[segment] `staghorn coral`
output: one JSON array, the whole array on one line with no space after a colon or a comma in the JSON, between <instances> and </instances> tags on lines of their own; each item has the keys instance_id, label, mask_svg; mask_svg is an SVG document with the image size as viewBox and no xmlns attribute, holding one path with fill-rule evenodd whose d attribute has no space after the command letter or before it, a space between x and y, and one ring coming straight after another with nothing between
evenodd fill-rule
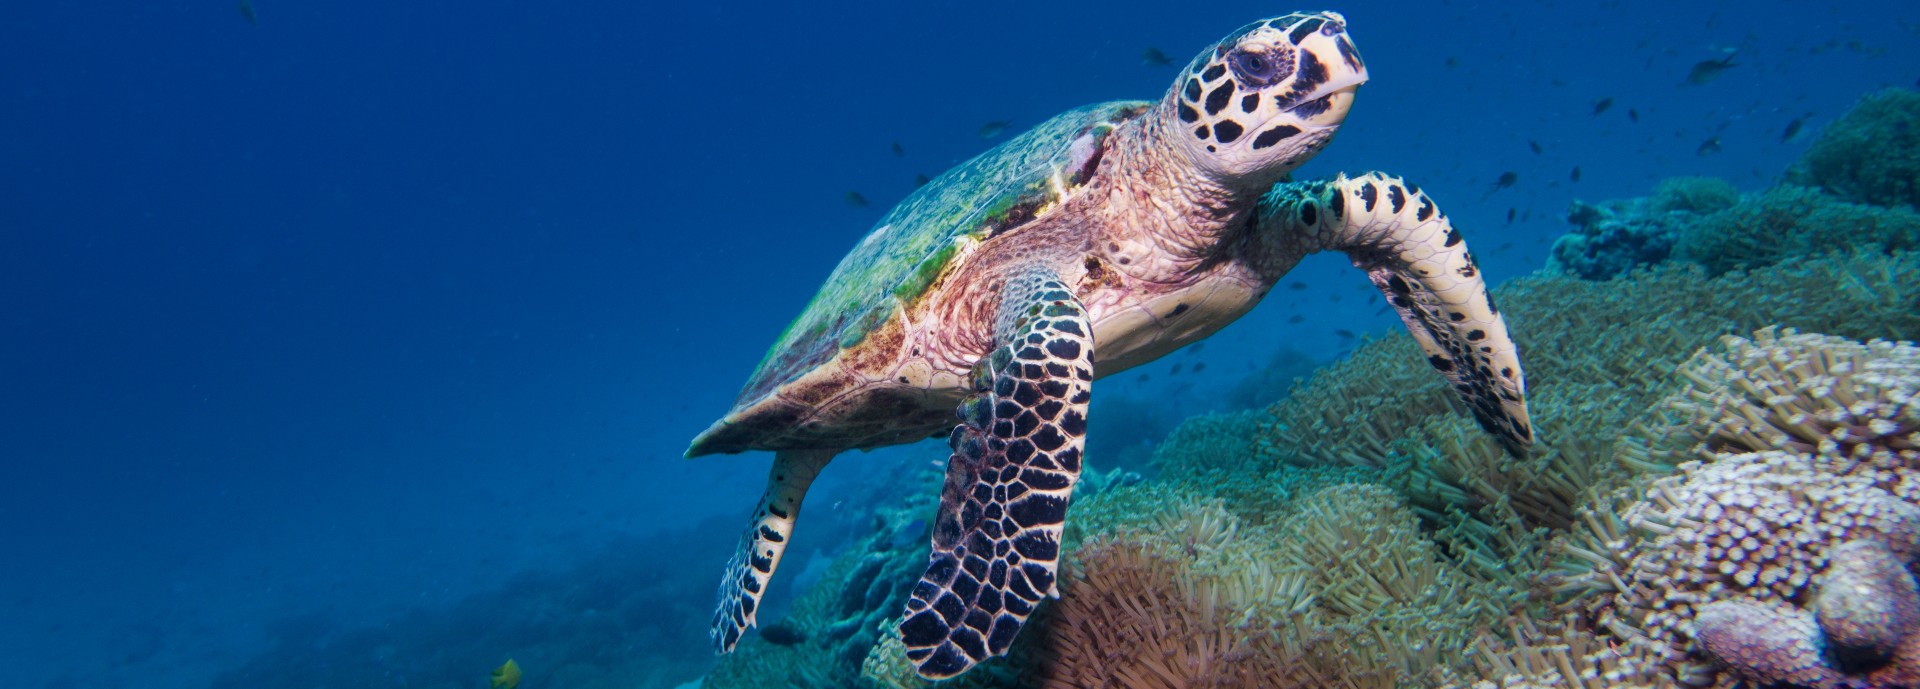
<instances>
[{"instance_id":1,"label":"staghorn coral","mask_svg":"<svg viewBox=\"0 0 1920 689\"><path fill-rule=\"evenodd\" d=\"M1885 208L1857 204L1805 187L1785 185L1747 196L1726 209L1695 219L1674 236L1673 257L1701 264L1714 274L1768 265L1790 257L1808 256L1855 247L1868 250L1889 251L1920 248L1920 214L1903 208Z\"/></svg>"},{"instance_id":2,"label":"staghorn coral","mask_svg":"<svg viewBox=\"0 0 1920 689\"><path fill-rule=\"evenodd\" d=\"M1850 201L1887 207L1906 206L1920 211L1920 165L1920 94L1905 89L1891 88L1867 96L1843 117L1826 126L1802 159L1789 170L1787 177L1792 183L1817 187Z\"/></svg>"}]
</instances>

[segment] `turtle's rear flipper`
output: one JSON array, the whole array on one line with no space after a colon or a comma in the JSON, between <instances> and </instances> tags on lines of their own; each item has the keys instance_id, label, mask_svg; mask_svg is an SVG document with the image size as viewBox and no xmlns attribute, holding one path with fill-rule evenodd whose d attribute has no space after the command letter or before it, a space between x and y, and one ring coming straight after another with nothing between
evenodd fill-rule
<instances>
[{"instance_id":1,"label":"turtle's rear flipper","mask_svg":"<svg viewBox=\"0 0 1920 689\"><path fill-rule=\"evenodd\" d=\"M738 548L725 569L718 591L718 605L711 628L716 651L723 654L732 650L746 630L755 626L758 605L786 547L806 491L819 472L837 452L832 450L777 451L766 490L752 516Z\"/></svg>"},{"instance_id":2,"label":"turtle's rear flipper","mask_svg":"<svg viewBox=\"0 0 1920 689\"><path fill-rule=\"evenodd\" d=\"M1259 210L1263 226L1272 225L1269 231L1300 233L1317 248L1343 251L1363 270L1396 310L1432 366L1446 376L1482 426L1518 456L1534 441L1524 397L1525 386L1518 351L1463 239L1425 193L1400 179L1375 172L1353 178L1343 176L1331 181L1280 184L1262 200Z\"/></svg>"},{"instance_id":3,"label":"turtle's rear flipper","mask_svg":"<svg viewBox=\"0 0 1920 689\"><path fill-rule=\"evenodd\" d=\"M1003 654L1043 596L1058 596L1055 583L1060 537L1070 493L1080 473L1085 420L1093 371L1091 329L1082 306L1063 284L1047 274L1013 281L999 310L995 332L1002 345L974 368L977 395L960 406L961 423L950 434L952 448L928 568L913 591L900 627L907 657L925 678L936 679L954 676L982 661Z\"/></svg>"}]
</instances>

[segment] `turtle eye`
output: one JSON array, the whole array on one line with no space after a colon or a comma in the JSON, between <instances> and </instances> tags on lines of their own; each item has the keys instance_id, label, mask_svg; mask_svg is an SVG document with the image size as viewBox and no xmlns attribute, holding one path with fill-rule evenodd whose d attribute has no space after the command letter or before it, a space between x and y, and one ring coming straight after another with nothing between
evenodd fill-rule
<instances>
[{"instance_id":1,"label":"turtle eye","mask_svg":"<svg viewBox=\"0 0 1920 689\"><path fill-rule=\"evenodd\" d=\"M1271 84L1275 81L1279 71L1278 60L1272 55L1267 53L1242 50L1234 53L1230 59L1230 64L1234 72L1247 87L1263 87Z\"/></svg>"}]
</instances>

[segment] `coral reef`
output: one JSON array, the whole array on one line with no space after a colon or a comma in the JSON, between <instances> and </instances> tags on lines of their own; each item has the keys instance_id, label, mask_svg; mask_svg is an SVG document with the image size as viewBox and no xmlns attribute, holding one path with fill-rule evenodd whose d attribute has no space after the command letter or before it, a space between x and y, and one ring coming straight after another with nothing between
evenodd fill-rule
<instances>
[{"instance_id":1,"label":"coral reef","mask_svg":"<svg viewBox=\"0 0 1920 689\"><path fill-rule=\"evenodd\" d=\"M1904 206L1920 211L1920 94L1907 89L1891 88L1867 96L1843 117L1826 126L1801 160L1789 170L1787 179L1796 184L1816 187L1849 201L1886 207Z\"/></svg>"},{"instance_id":2,"label":"coral reef","mask_svg":"<svg viewBox=\"0 0 1920 689\"><path fill-rule=\"evenodd\" d=\"M1431 674L1473 641L1473 630L1503 616L1520 595L1511 580L1484 580L1448 561L1420 532L1417 518L1390 490L1374 485L1334 482L1293 500L1265 526L1244 522L1217 499L1200 500L1158 488L1109 492L1109 505L1091 505L1086 516L1103 530L1082 543L1062 582L1062 599L1047 607L1034 641L1017 643L1014 653L992 678L961 677L959 686L1010 686L1076 689L1099 687L1395 687ZM867 663L867 677L885 687L918 687L894 643L884 641Z\"/></svg>"},{"instance_id":3,"label":"coral reef","mask_svg":"<svg viewBox=\"0 0 1920 689\"><path fill-rule=\"evenodd\" d=\"M1920 657L1920 605L1908 567L1920 549L1920 422L1920 347L1879 341L1864 343L1768 328L1750 339L1725 337L1720 351L1701 352L1678 372L1686 383L1636 424L1644 438L1621 443L1621 460L1656 475L1677 460L1676 472L1651 482L1636 502L1620 498L1585 515L1587 525L1561 542L1570 562L1547 578L1550 588L1567 599L1563 606L1634 650L1660 659L1674 676L1690 686L1727 686L1740 679L1815 687L1906 687Z\"/></svg>"},{"instance_id":4,"label":"coral reef","mask_svg":"<svg viewBox=\"0 0 1920 689\"><path fill-rule=\"evenodd\" d=\"M1788 184L1742 196L1723 180L1707 178L1679 178L1663 181L1650 196L1591 205L1575 201L1567 219L1576 227L1554 243L1547 272L1593 280L1614 279L1638 267L1674 260L1694 262L1715 274L1770 265L1789 258L1860 249L1887 252L1920 248L1920 215L1906 209L1862 205L1812 188Z\"/></svg>"},{"instance_id":5,"label":"coral reef","mask_svg":"<svg viewBox=\"0 0 1920 689\"><path fill-rule=\"evenodd\" d=\"M1591 204L1576 200L1570 206L1566 220L1575 228L1555 241L1549 256L1548 274L1572 275L1591 280L1613 279L1638 267L1668 260L1677 238L1701 216L1725 210L1740 202L1740 193L1729 183L1713 177L1676 177L1658 182L1651 196Z\"/></svg>"},{"instance_id":6,"label":"coral reef","mask_svg":"<svg viewBox=\"0 0 1920 689\"><path fill-rule=\"evenodd\" d=\"M1861 248L1885 252L1920 248L1920 215L1905 209L1876 207L1851 203L1806 187L1784 185L1746 197L1723 210L1696 219L1675 236L1673 256L1703 265L1714 274L1773 264L1790 257L1811 256L1833 251Z\"/></svg>"}]
</instances>

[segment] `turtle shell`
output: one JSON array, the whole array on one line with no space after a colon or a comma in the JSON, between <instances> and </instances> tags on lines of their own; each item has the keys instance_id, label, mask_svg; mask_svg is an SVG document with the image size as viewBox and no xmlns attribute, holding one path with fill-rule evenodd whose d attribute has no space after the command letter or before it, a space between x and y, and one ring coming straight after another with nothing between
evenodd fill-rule
<instances>
[{"instance_id":1,"label":"turtle shell","mask_svg":"<svg viewBox=\"0 0 1920 689\"><path fill-rule=\"evenodd\" d=\"M843 351L860 346L867 337L905 307L911 308L965 253L985 239L1019 229L1067 190L1084 183L1094 168L1104 139L1118 124L1142 114L1150 103L1122 100L1070 110L938 176L911 194L881 219L859 244L841 261L799 317L777 339L749 379L728 417L736 417L792 381L834 360Z\"/></svg>"}]
</instances>

